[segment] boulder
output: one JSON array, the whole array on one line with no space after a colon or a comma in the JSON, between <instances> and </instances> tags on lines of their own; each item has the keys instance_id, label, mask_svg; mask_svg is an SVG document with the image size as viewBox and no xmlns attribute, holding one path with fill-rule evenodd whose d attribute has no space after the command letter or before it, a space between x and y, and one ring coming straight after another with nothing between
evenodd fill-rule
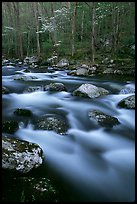
<instances>
[{"instance_id":1,"label":"boulder","mask_svg":"<svg viewBox=\"0 0 137 204\"><path fill-rule=\"evenodd\" d=\"M13 133L17 131L19 127L18 122L17 122L13 120L11 121L4 121L2 124L2 131L8 133Z\"/></svg>"},{"instance_id":2,"label":"boulder","mask_svg":"<svg viewBox=\"0 0 137 204\"><path fill-rule=\"evenodd\" d=\"M17 108L14 112L15 115L20 116L31 117L32 115L32 111L31 111L27 109L25 109Z\"/></svg>"},{"instance_id":3,"label":"boulder","mask_svg":"<svg viewBox=\"0 0 137 204\"><path fill-rule=\"evenodd\" d=\"M78 96L83 97L94 98L104 95L109 94L109 91L101 87L98 87L94 85L90 84L82 84L79 88L74 91L73 90L73 94L72 92L73 96Z\"/></svg>"},{"instance_id":4,"label":"boulder","mask_svg":"<svg viewBox=\"0 0 137 204\"><path fill-rule=\"evenodd\" d=\"M125 98L118 103L118 107L119 106L123 108L131 109L135 109L135 95L130 95L132 96L129 96Z\"/></svg>"},{"instance_id":5,"label":"boulder","mask_svg":"<svg viewBox=\"0 0 137 204\"><path fill-rule=\"evenodd\" d=\"M53 183L49 178L41 177L35 177L27 176L29 177L24 176L20 177L12 176L3 176L2 174L2 184L3 188L2 190L3 194L2 199L4 202L9 202L7 201L14 202L54 202L58 202L60 201L59 194L58 190L56 188L53 184ZM17 194L17 190L18 188L18 192Z\"/></svg>"},{"instance_id":6,"label":"boulder","mask_svg":"<svg viewBox=\"0 0 137 204\"><path fill-rule=\"evenodd\" d=\"M69 61L66 59L61 59L57 64L56 66L60 68L64 67L69 66Z\"/></svg>"},{"instance_id":7,"label":"boulder","mask_svg":"<svg viewBox=\"0 0 137 204\"><path fill-rule=\"evenodd\" d=\"M56 114L57 115L53 114L54 115L50 114L48 115L46 115L39 119L38 119L36 127L36 129L45 130L52 130L62 135L65 134L66 134L66 133L68 129L68 124L65 118L61 116Z\"/></svg>"},{"instance_id":8,"label":"boulder","mask_svg":"<svg viewBox=\"0 0 137 204\"><path fill-rule=\"evenodd\" d=\"M133 88L128 87L121 89L122 90L118 93L121 94L126 94L135 93L135 89Z\"/></svg>"},{"instance_id":9,"label":"boulder","mask_svg":"<svg viewBox=\"0 0 137 204\"><path fill-rule=\"evenodd\" d=\"M37 79L37 77L33 76L28 76L22 75L24 76L20 75L22 76L16 76L15 75L14 80L27 81L35 79Z\"/></svg>"},{"instance_id":10,"label":"boulder","mask_svg":"<svg viewBox=\"0 0 137 204\"><path fill-rule=\"evenodd\" d=\"M24 90L24 92L28 92L31 93L29 92L42 91L43 90L41 86L30 86Z\"/></svg>"},{"instance_id":11,"label":"boulder","mask_svg":"<svg viewBox=\"0 0 137 204\"><path fill-rule=\"evenodd\" d=\"M38 167L42 164L43 158L42 153L42 149L36 144L25 141L19 140L14 138L10 138L4 135L2 137L2 167L3 169L16 171L22 173L27 173L33 169Z\"/></svg>"},{"instance_id":12,"label":"boulder","mask_svg":"<svg viewBox=\"0 0 137 204\"><path fill-rule=\"evenodd\" d=\"M76 71L76 75L79 76L87 76L89 71L88 70L87 68L81 67L82 68L78 68Z\"/></svg>"},{"instance_id":13,"label":"boulder","mask_svg":"<svg viewBox=\"0 0 137 204\"><path fill-rule=\"evenodd\" d=\"M95 120L98 124L104 127L112 127L116 125L120 124L120 123L117 118L111 116L103 113L103 112L96 110L91 110L93 111L89 111L88 115L90 119L91 119Z\"/></svg>"},{"instance_id":14,"label":"boulder","mask_svg":"<svg viewBox=\"0 0 137 204\"><path fill-rule=\"evenodd\" d=\"M3 86L2 89L2 94L9 94L10 92L8 88Z\"/></svg>"},{"instance_id":15,"label":"boulder","mask_svg":"<svg viewBox=\"0 0 137 204\"><path fill-rule=\"evenodd\" d=\"M66 91L66 88L63 83L50 83L50 84L45 86L44 89L46 91Z\"/></svg>"}]
</instances>

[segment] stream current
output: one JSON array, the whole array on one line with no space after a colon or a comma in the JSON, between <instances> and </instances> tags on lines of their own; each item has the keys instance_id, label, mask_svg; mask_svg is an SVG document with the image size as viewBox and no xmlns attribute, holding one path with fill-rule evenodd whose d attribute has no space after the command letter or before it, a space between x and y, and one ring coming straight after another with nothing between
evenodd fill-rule
<instances>
[{"instance_id":1,"label":"stream current","mask_svg":"<svg viewBox=\"0 0 137 204\"><path fill-rule=\"evenodd\" d=\"M45 157L43 167L40 169L39 174L46 177L47 174L54 179L56 184L62 193L62 199L66 201L104 202L131 202L135 200L135 110L121 108L117 106L120 100L133 94L119 94L121 89L127 87L135 88L134 80L128 79L124 80L111 77L80 77L67 75L67 71L55 71L51 68L50 72L44 72L35 68L29 73L22 72L21 68L5 67L2 68L2 85L10 89L12 93L2 95L2 117L3 121L13 119L18 120L18 116L13 115L14 110L18 108L25 108L30 110L34 113L32 118L26 119L20 119L19 124L19 129L13 134L17 138L31 142L37 143L42 149ZM43 130L38 130L34 129L34 125L33 118L41 116L45 114L59 114L65 116L69 124L69 128L66 135L60 135L53 131ZM88 83L108 89L111 94L93 99L83 98L72 96L72 92L82 84ZM89 119L88 112L91 110L99 110L106 114L116 117L121 124L108 128L103 127ZM43 87L52 82L62 82L68 91L54 92L43 91ZM30 86L41 86L41 89L34 92L28 93L23 91ZM24 81L14 80L14 76L33 76L33 79Z\"/></svg>"}]
</instances>

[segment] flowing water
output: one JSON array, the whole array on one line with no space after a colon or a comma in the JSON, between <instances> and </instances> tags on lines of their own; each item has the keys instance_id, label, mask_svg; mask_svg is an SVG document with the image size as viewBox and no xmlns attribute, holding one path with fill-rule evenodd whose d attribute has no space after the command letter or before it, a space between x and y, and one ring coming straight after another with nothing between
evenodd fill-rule
<instances>
[{"instance_id":1,"label":"flowing water","mask_svg":"<svg viewBox=\"0 0 137 204\"><path fill-rule=\"evenodd\" d=\"M19 119L13 113L16 108L29 108L33 113L33 117L29 119L23 119L19 121L20 127L18 131L13 136L31 142L37 143L43 150L45 157L43 168L39 171L43 178L47 174L55 180L56 184L63 194L62 196L65 201L83 201L88 202L92 201L99 202L132 202L135 198L135 110L120 108L117 105L120 100L132 94L118 94L123 87L135 87L134 80L128 79L124 80L104 77L79 77L67 75L67 71L52 71L45 73L39 70L33 70L29 73L25 73L19 70L22 68L3 67L2 74L2 85L8 87L12 93L2 95L3 115L3 121L7 119ZM53 131L43 130L36 130L34 127L35 123L33 119L46 114L52 114L55 113L65 116L69 124L69 128L66 135L59 135ZM93 99L86 99L72 96L72 91L79 87L82 83L90 83L105 88L111 92L108 95ZM88 112L96 109L115 117L119 120L120 124L109 128L102 127L89 119ZM68 91L56 92L51 92L40 90L31 93L23 92L29 86L43 86L51 82L62 82L66 87ZM18 76L22 75L29 76L33 76L33 79L24 81L14 80L15 75Z\"/></svg>"}]
</instances>

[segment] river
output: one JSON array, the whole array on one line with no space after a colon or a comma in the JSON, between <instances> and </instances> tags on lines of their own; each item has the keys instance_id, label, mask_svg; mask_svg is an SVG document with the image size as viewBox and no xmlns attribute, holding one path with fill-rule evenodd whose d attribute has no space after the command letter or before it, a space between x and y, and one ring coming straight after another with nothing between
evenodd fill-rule
<instances>
[{"instance_id":1,"label":"river","mask_svg":"<svg viewBox=\"0 0 137 204\"><path fill-rule=\"evenodd\" d=\"M2 121L13 118L17 121L17 116L12 113L17 108L27 108L32 111L34 116L29 119L23 119L19 121L20 127L14 134L15 137L31 142L37 143L42 149L45 157L43 166L40 170L40 174L44 177L47 174L55 180L57 186L61 190L65 201L86 202L131 202L135 200L135 110L117 107L118 101L132 94L118 94L123 87L135 87L134 79L122 79L119 77L98 76L89 77L71 76L67 75L67 71L59 71L49 70L49 72L44 72L39 69L32 69L30 73L23 73L19 67L15 68L11 66L2 68L2 85L10 89L11 93L2 95ZM56 113L65 116L68 122L69 128L66 135L59 135L53 131L43 130L36 130L34 127L34 118L46 114L54 114ZM81 98L72 96L72 91L79 87L82 83L88 83L105 88L110 91L110 94L94 99ZM88 115L88 110L98 110L115 117L120 121L119 125L113 126L113 128L105 128L91 121ZM47 91L43 91L42 87L51 82L62 82L66 87L68 91L56 92L51 93ZM15 75L33 76L33 79L24 81L14 80ZM23 91L30 86L40 86L41 90L29 93Z\"/></svg>"}]
</instances>

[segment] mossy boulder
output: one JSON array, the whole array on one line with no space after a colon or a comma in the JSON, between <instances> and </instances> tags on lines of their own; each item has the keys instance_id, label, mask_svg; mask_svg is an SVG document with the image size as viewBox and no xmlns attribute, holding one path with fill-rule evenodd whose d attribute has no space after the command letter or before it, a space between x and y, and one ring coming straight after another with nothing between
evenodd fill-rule
<instances>
[{"instance_id":1,"label":"mossy boulder","mask_svg":"<svg viewBox=\"0 0 137 204\"><path fill-rule=\"evenodd\" d=\"M56 187L53 183L49 178L41 177L37 177L27 176L29 177L23 176L21 177L2 175L2 181L3 191L2 189L3 194L2 199L4 202L9 202L7 201L14 202L55 202L59 202L60 200L59 192Z\"/></svg>"},{"instance_id":2,"label":"mossy boulder","mask_svg":"<svg viewBox=\"0 0 137 204\"><path fill-rule=\"evenodd\" d=\"M44 89L46 91L66 91L66 88L63 83L50 83L50 84L45 86Z\"/></svg>"},{"instance_id":3,"label":"mossy boulder","mask_svg":"<svg viewBox=\"0 0 137 204\"><path fill-rule=\"evenodd\" d=\"M43 159L42 150L37 144L31 143L13 138L8 137L5 135L3 135L2 138L2 168L4 169L16 171L22 173L27 173L34 168L35 168L39 167L42 163Z\"/></svg>"},{"instance_id":4,"label":"mossy boulder","mask_svg":"<svg viewBox=\"0 0 137 204\"><path fill-rule=\"evenodd\" d=\"M30 86L23 91L25 92L29 92L29 93L37 91L42 91L42 87L40 86Z\"/></svg>"},{"instance_id":5,"label":"mossy boulder","mask_svg":"<svg viewBox=\"0 0 137 204\"><path fill-rule=\"evenodd\" d=\"M105 95L109 93L109 91L101 87L98 87L94 85L90 84L82 84L79 88L74 91L73 91L72 95L75 96L86 97L91 98L95 98L100 96Z\"/></svg>"},{"instance_id":6,"label":"mossy boulder","mask_svg":"<svg viewBox=\"0 0 137 204\"><path fill-rule=\"evenodd\" d=\"M17 131L19 127L18 122L13 120L11 121L4 121L2 124L2 131L7 133L11 133L11 134Z\"/></svg>"},{"instance_id":7,"label":"mossy boulder","mask_svg":"<svg viewBox=\"0 0 137 204\"><path fill-rule=\"evenodd\" d=\"M31 117L32 115L32 111L31 111L27 109L25 109L17 108L14 112L15 115L20 116Z\"/></svg>"},{"instance_id":8,"label":"mossy boulder","mask_svg":"<svg viewBox=\"0 0 137 204\"><path fill-rule=\"evenodd\" d=\"M118 106L123 108L130 109L135 109L135 95L130 95L132 96L129 96L125 98L118 103Z\"/></svg>"},{"instance_id":9,"label":"mossy boulder","mask_svg":"<svg viewBox=\"0 0 137 204\"><path fill-rule=\"evenodd\" d=\"M65 134L66 134L67 131L69 126L68 125L68 124L65 118L62 116L56 114L55 116L55 114L51 115L53 114L44 116L37 121L36 129L45 130L52 130L62 135Z\"/></svg>"},{"instance_id":10,"label":"mossy boulder","mask_svg":"<svg viewBox=\"0 0 137 204\"><path fill-rule=\"evenodd\" d=\"M120 124L120 123L117 118L103 113L103 112L96 110L91 110L93 111L89 111L88 115L90 118L91 119L95 120L98 124L104 127L112 127L116 125Z\"/></svg>"}]
</instances>

